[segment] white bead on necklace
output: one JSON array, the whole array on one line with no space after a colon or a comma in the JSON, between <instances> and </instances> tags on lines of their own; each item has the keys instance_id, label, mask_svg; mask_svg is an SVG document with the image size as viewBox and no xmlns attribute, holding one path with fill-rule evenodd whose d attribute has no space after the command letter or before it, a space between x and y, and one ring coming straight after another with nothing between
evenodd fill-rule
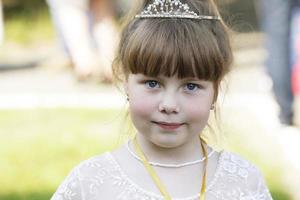
<instances>
[{"instance_id":1,"label":"white bead on necklace","mask_svg":"<svg viewBox=\"0 0 300 200\"><path fill-rule=\"evenodd\" d=\"M179 164L168 164L153 162L149 161L148 163L153 166L163 167L168 168L178 168L193 165L203 162L205 159L205 157L202 158L194 161L192 161ZM141 162L142 162L142 159L139 157L130 149L129 144L130 140L129 139L126 145L128 152L135 158ZM215 151L213 150L208 154L207 158L209 158L213 155Z\"/></svg>"}]
</instances>

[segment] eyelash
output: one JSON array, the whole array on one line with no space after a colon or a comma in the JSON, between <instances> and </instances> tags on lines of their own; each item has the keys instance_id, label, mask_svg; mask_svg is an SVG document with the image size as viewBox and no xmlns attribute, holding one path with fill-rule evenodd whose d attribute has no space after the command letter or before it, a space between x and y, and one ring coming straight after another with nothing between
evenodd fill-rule
<instances>
[{"instance_id":1,"label":"eyelash","mask_svg":"<svg viewBox=\"0 0 300 200\"><path fill-rule=\"evenodd\" d=\"M185 83L184 89L185 91L190 92L196 92L197 90L202 88L202 86L198 84L194 83L187 83L186 85ZM194 89L190 90L189 88L188 90L188 86L192 86L190 85L194 86Z\"/></svg>"},{"instance_id":2,"label":"eyelash","mask_svg":"<svg viewBox=\"0 0 300 200\"><path fill-rule=\"evenodd\" d=\"M160 88L159 82L155 80L146 80L145 82L144 80L144 84L148 87L147 88L151 89L156 88L157 84ZM151 83L155 83L155 86L153 87L152 88L149 84Z\"/></svg>"}]
</instances>

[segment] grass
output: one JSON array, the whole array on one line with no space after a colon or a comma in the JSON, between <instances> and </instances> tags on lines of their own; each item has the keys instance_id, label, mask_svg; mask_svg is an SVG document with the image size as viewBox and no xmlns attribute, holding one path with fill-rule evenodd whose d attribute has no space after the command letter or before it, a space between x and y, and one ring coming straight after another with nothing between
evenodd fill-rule
<instances>
[{"instance_id":1,"label":"grass","mask_svg":"<svg viewBox=\"0 0 300 200\"><path fill-rule=\"evenodd\" d=\"M117 145L118 137L115 133L119 132L118 128L122 123L122 119L118 117L119 111L93 110L71 110L60 109L56 110L28 110L18 111L14 110L8 111L0 111L0 136L1 140L0 151L0 173L0 199L10 200L11 199L33 199L34 196L41 197L36 199L49 199L50 195L61 181L64 176L68 173L73 166L81 160L108 150Z\"/></svg>"},{"instance_id":2,"label":"grass","mask_svg":"<svg viewBox=\"0 0 300 200\"><path fill-rule=\"evenodd\" d=\"M73 167L82 160L92 156L114 148L123 140L118 133L122 131L128 132L127 125L124 124L124 113L117 110L75 109L34 109L32 110L0 110L0 136L1 140L0 149L0 200L45 200L50 198L58 185L70 170ZM242 121L241 115L237 112L231 111L235 114L229 113L228 119L224 120L223 130L228 140L229 149L239 152L246 157L259 166L263 171L271 190L274 200L292 200L284 189L282 181L279 175L280 169L280 157L272 158L267 156L274 152L274 144L270 143L267 146L261 147L257 140L249 136L250 131L249 127L256 123L256 130L263 130L259 128L259 123L254 120L249 124ZM235 120L239 120L238 127L229 126L228 120L236 124ZM268 138L260 138L264 140Z\"/></svg>"}]
</instances>

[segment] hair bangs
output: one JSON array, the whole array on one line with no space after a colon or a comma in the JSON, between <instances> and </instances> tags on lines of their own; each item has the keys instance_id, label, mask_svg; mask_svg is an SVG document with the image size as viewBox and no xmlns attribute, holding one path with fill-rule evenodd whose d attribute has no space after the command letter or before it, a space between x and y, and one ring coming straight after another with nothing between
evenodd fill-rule
<instances>
[{"instance_id":1,"label":"hair bangs","mask_svg":"<svg viewBox=\"0 0 300 200\"><path fill-rule=\"evenodd\" d=\"M180 78L191 77L195 77L206 80L216 81L222 78L222 66L223 58L214 35L211 32L204 23L212 23L210 22L197 22L192 20L168 19L163 19L158 24L157 20L141 20L135 23L139 23L133 34L129 38L128 45L122 58L124 67L127 72L136 74L141 73L150 76L155 76L163 75L168 77L176 75Z\"/></svg>"}]
</instances>

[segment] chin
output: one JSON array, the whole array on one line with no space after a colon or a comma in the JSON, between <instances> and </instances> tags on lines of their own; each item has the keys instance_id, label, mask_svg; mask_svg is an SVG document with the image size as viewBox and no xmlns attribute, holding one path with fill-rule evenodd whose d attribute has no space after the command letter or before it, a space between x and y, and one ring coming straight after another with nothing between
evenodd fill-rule
<instances>
[{"instance_id":1,"label":"chin","mask_svg":"<svg viewBox=\"0 0 300 200\"><path fill-rule=\"evenodd\" d=\"M159 147L164 148L175 148L180 146L184 144L186 142L181 139L183 138L180 138L168 135L167 136L163 135L164 136L156 136L156 137L152 139L152 143Z\"/></svg>"}]
</instances>

